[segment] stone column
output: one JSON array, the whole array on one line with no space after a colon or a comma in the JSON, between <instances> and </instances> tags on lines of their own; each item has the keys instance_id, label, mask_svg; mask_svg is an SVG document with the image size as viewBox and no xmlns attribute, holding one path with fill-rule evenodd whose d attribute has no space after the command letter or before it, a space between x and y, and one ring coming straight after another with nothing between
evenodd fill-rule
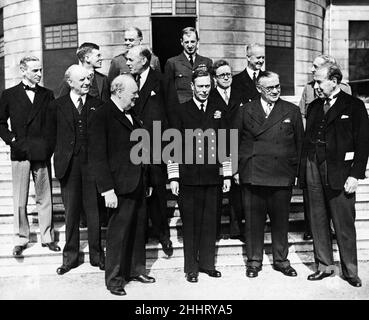
<instances>
[{"instance_id":1,"label":"stone column","mask_svg":"<svg viewBox=\"0 0 369 320\"><path fill-rule=\"evenodd\" d=\"M19 70L19 62L22 57L26 55L34 55L38 57L42 60L42 47L41 26L40 5L39 0L25 0L21 1L17 0L7 0L2 2L4 21L4 53L5 75L5 87L7 88L16 84L20 81L21 77Z\"/></svg>"}]
</instances>

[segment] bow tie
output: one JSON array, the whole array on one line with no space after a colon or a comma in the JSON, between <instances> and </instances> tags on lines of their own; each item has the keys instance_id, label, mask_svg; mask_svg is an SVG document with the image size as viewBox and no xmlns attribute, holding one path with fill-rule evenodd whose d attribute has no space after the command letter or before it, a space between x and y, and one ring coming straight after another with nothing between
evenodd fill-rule
<instances>
[{"instance_id":1,"label":"bow tie","mask_svg":"<svg viewBox=\"0 0 369 320\"><path fill-rule=\"evenodd\" d=\"M36 93L37 91L37 86L33 87L31 87L27 85L23 85L24 89L27 91L32 91Z\"/></svg>"},{"instance_id":2,"label":"bow tie","mask_svg":"<svg viewBox=\"0 0 369 320\"><path fill-rule=\"evenodd\" d=\"M128 109L130 110L123 110L124 114L128 115L132 115L132 109Z\"/></svg>"}]
</instances>

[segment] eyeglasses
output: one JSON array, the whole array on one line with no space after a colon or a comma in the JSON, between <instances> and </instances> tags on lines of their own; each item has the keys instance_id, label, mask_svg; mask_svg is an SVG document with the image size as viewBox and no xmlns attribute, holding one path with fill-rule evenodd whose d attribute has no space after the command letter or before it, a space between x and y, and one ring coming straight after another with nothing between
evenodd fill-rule
<instances>
[{"instance_id":1,"label":"eyeglasses","mask_svg":"<svg viewBox=\"0 0 369 320\"><path fill-rule=\"evenodd\" d=\"M280 84L277 84L279 85L265 87L261 87L267 92L272 92L275 88L278 92L279 91L281 90Z\"/></svg>"},{"instance_id":2,"label":"eyeglasses","mask_svg":"<svg viewBox=\"0 0 369 320\"><path fill-rule=\"evenodd\" d=\"M215 76L218 78L224 79L226 77L231 78L232 76L232 74L230 73L223 73Z\"/></svg>"}]
</instances>

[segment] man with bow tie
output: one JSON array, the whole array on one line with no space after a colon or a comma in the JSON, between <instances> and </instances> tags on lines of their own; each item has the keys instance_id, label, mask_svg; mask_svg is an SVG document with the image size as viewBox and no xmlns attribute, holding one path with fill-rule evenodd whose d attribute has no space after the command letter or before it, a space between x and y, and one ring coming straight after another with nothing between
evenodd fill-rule
<instances>
[{"instance_id":1,"label":"man with bow tie","mask_svg":"<svg viewBox=\"0 0 369 320\"><path fill-rule=\"evenodd\" d=\"M129 49L126 55L127 65L131 74L135 79L139 90L138 97L133 108L134 111L150 134L151 140L151 145L153 145L153 127L154 121L160 123L162 132L166 130L168 126L163 97L163 86L161 73L154 70L150 67L151 55L151 50L145 46L139 45ZM150 163L150 181L153 188L153 192L150 198L148 198L148 215L152 223L151 236L158 239L165 253L170 257L173 253L172 243L170 239L168 218L167 213L167 197L166 184L167 178L166 167L161 158L161 150L153 150Z\"/></svg>"},{"instance_id":2,"label":"man with bow tie","mask_svg":"<svg viewBox=\"0 0 369 320\"><path fill-rule=\"evenodd\" d=\"M78 266L80 241L79 230L80 214L83 209L86 214L88 229L88 237L90 265L105 269L104 252L101 246L97 191L94 171L90 169L88 146L95 147L94 142L89 141L88 134L90 127L91 119L96 111L101 106L102 101L92 97L88 94L90 87L90 74L85 68L79 65L72 65L65 71L65 80L71 88L69 93L55 100L50 104L47 116L47 123L49 144L54 152L54 163L55 175L60 181L62 197L65 210L65 245L63 251L63 263L57 270L58 275L63 275ZM101 174L96 171L96 175Z\"/></svg>"},{"instance_id":3,"label":"man with bow tie","mask_svg":"<svg viewBox=\"0 0 369 320\"><path fill-rule=\"evenodd\" d=\"M317 271L308 276L308 280L314 281L321 280L332 275L335 270L333 255L332 242L329 226L330 217L335 229L344 279L351 285L360 288L362 284L358 274L355 221L355 195L358 185L358 179L364 179L369 151L369 124L368 115L364 103L360 100L342 91L340 85L342 78L342 73L338 65L330 62L317 69L314 75L314 89L319 97L308 106L306 118L306 131L301 155L300 172L300 184L307 189L310 209L309 213L311 228L314 244L314 253Z\"/></svg>"},{"instance_id":4,"label":"man with bow tie","mask_svg":"<svg viewBox=\"0 0 369 320\"><path fill-rule=\"evenodd\" d=\"M216 87L211 90L209 97L210 103L218 107L222 114L223 127L229 129L239 129L242 117L242 113L243 99L239 91L233 90L231 86L233 77L231 67L227 61L223 60L218 60L214 62L212 69L214 79L216 83ZM231 189L229 194L230 238L244 240L244 235L242 223L243 216L242 211L241 190L238 184L232 181ZM220 199L218 219L218 227L217 238L221 237L220 232L222 205L222 194L220 194Z\"/></svg>"},{"instance_id":5,"label":"man with bow tie","mask_svg":"<svg viewBox=\"0 0 369 320\"><path fill-rule=\"evenodd\" d=\"M26 56L20 60L20 69L22 76L22 81L17 85L3 91L0 101L0 136L11 149L12 178L13 192L14 220L14 238L15 246L13 250L13 256L20 257L30 240L30 229L27 216L27 209L28 193L31 173L34 180L42 246L54 251L61 251L54 241L54 232L52 218L50 160L52 153L45 138L46 134L45 117L48 104L54 99L53 92L39 85L42 74L42 68L40 60L33 56ZM7 125L10 118L11 128Z\"/></svg>"},{"instance_id":6,"label":"man with bow tie","mask_svg":"<svg viewBox=\"0 0 369 320\"><path fill-rule=\"evenodd\" d=\"M292 187L295 183L298 172L298 159L303 137L303 125L301 115L298 107L280 98L280 85L278 73L270 72L262 72L257 81L257 89L261 97L245 105L243 109L242 124L240 128L239 161L239 171L238 178L242 188L243 208L245 215L245 229L247 264L246 276L250 278L257 277L262 268L264 240L264 230L267 213L270 220L272 239L273 265L275 270L292 277L297 275L296 270L292 268L288 259L288 235L290 204L292 193Z\"/></svg>"},{"instance_id":7,"label":"man with bow tie","mask_svg":"<svg viewBox=\"0 0 369 320\"><path fill-rule=\"evenodd\" d=\"M106 264L105 281L107 289L113 294L121 296L126 295L125 286L128 281L137 281L148 284L156 282L154 278L146 275L145 237L146 225L146 203L145 196L150 195L151 189L147 194L147 166L141 163L137 164L133 163L130 154L136 143L129 138L134 130L143 128L141 121L131 110L138 98L138 87L130 75L120 75L114 79L111 85L111 99L100 108L93 119L90 134L90 139L95 142L90 154L92 171L98 172L97 179L98 192L104 196L106 207L111 208L112 213L108 226L106 238Z\"/></svg>"}]
</instances>

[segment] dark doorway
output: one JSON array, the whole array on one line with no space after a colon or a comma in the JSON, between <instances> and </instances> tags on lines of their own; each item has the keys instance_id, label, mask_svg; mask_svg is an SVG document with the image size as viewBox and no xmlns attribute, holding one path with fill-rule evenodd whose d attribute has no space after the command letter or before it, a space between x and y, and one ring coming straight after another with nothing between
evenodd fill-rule
<instances>
[{"instance_id":1,"label":"dark doorway","mask_svg":"<svg viewBox=\"0 0 369 320\"><path fill-rule=\"evenodd\" d=\"M282 95L294 95L294 46L295 2L292 0L266 0L266 30L265 34L266 52L266 69L275 72L279 74L282 91L281 92Z\"/></svg>"},{"instance_id":2,"label":"dark doorway","mask_svg":"<svg viewBox=\"0 0 369 320\"><path fill-rule=\"evenodd\" d=\"M196 27L196 17L152 17L152 41L153 51L159 58L162 70L164 72L164 67L166 62L169 58L177 55L182 52L182 47L180 43L180 38L182 29L186 27Z\"/></svg>"}]
</instances>

